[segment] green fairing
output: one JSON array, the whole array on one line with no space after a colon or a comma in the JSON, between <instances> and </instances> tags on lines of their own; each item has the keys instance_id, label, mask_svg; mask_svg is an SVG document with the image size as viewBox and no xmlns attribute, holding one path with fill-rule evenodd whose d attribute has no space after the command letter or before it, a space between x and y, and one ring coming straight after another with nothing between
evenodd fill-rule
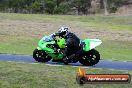
<instances>
[{"instance_id":1,"label":"green fairing","mask_svg":"<svg viewBox=\"0 0 132 88\"><path fill-rule=\"evenodd\" d=\"M63 54L59 53L58 54L54 51L55 50L46 46L49 44L56 44L56 42L55 41L51 41L47 42L42 39L41 39L38 44L38 45L37 49L40 50L42 50L46 52L47 53L49 53L47 54L55 59L61 59L65 56ZM65 48L65 39L63 38L58 38L57 41L58 46L61 48Z\"/></svg>"},{"instance_id":2,"label":"green fairing","mask_svg":"<svg viewBox=\"0 0 132 88\"><path fill-rule=\"evenodd\" d=\"M49 44L55 44L55 41L47 42L46 42L41 39L38 44L38 47L45 51L45 52L49 53L53 53L55 51L52 49L47 47L46 45Z\"/></svg>"},{"instance_id":3,"label":"green fairing","mask_svg":"<svg viewBox=\"0 0 132 88\"><path fill-rule=\"evenodd\" d=\"M84 51L89 51L90 49L90 40L88 39L83 40L85 41L81 41L85 43L84 47L83 48Z\"/></svg>"},{"instance_id":4,"label":"green fairing","mask_svg":"<svg viewBox=\"0 0 132 88\"><path fill-rule=\"evenodd\" d=\"M86 40L81 41L85 43L83 49L84 51L88 51L96 47L97 46L98 46L103 42L101 40L97 39L84 39Z\"/></svg>"},{"instance_id":5,"label":"green fairing","mask_svg":"<svg viewBox=\"0 0 132 88\"><path fill-rule=\"evenodd\" d=\"M38 47L37 48L38 50L42 50L42 48Z\"/></svg>"},{"instance_id":6,"label":"green fairing","mask_svg":"<svg viewBox=\"0 0 132 88\"><path fill-rule=\"evenodd\" d=\"M55 50L50 47L46 46L49 45L56 45L56 43L59 47L59 48L63 49L61 48L65 48L65 39L64 38L60 38L56 39L57 41L56 42L51 38L53 37L47 36L46 36L39 41L37 49L39 50L43 50L45 52L54 59L58 60L56 59L61 59L65 56L61 53L59 53L55 51ZM93 48L94 48L102 43L101 40L97 39L86 39L81 42L84 42L83 49L83 51L88 51L92 49Z\"/></svg>"}]
</instances>

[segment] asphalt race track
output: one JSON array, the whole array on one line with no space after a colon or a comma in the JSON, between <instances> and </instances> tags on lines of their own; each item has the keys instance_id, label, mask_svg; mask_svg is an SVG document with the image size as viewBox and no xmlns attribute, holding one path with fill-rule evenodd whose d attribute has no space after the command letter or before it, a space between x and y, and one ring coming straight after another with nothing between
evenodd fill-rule
<instances>
[{"instance_id":1,"label":"asphalt race track","mask_svg":"<svg viewBox=\"0 0 132 88\"><path fill-rule=\"evenodd\" d=\"M105 68L117 70L128 70L132 71L132 62L128 62L118 61L112 61L104 60L100 60L100 62L94 66L91 66L93 68ZM0 61L10 61L19 62L34 63L39 63L35 61L32 57L33 56L23 55L18 55L4 54L0 54ZM49 65L54 65L52 66L57 65L64 65L61 63L50 62L52 61L45 63ZM74 67L82 66L79 62L77 63L75 63L69 64ZM90 67L90 66L86 66L89 67Z\"/></svg>"}]
</instances>

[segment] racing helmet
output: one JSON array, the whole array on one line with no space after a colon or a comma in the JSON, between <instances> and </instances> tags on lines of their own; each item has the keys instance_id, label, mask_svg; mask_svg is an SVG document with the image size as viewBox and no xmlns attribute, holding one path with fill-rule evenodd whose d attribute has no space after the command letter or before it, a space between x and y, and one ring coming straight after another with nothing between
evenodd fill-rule
<instances>
[{"instance_id":1,"label":"racing helmet","mask_svg":"<svg viewBox=\"0 0 132 88\"><path fill-rule=\"evenodd\" d=\"M68 33L68 29L70 28L66 27L63 27L59 28L58 33L61 34L59 35L63 37Z\"/></svg>"}]
</instances>

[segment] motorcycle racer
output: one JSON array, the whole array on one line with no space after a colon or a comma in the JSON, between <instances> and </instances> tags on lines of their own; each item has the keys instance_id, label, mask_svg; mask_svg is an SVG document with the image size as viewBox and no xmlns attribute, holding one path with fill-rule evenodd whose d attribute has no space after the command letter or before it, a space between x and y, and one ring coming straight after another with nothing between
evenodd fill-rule
<instances>
[{"instance_id":1,"label":"motorcycle racer","mask_svg":"<svg viewBox=\"0 0 132 88\"><path fill-rule=\"evenodd\" d=\"M80 56L82 52L82 45L79 38L73 33L72 33L68 31L70 29L67 27L61 27L60 29L59 27L58 33L56 33L52 34L52 37L55 38L57 36L64 38L66 41L66 45L65 50L58 49L60 50L57 51L63 52L65 56L63 59L64 63L70 63L72 61L73 57L77 57L76 58Z\"/></svg>"}]
</instances>

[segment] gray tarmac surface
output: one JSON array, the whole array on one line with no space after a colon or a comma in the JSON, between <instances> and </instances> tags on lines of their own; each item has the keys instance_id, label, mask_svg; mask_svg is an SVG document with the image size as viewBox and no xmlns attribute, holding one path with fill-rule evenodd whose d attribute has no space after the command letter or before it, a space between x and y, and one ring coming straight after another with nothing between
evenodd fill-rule
<instances>
[{"instance_id":1,"label":"gray tarmac surface","mask_svg":"<svg viewBox=\"0 0 132 88\"><path fill-rule=\"evenodd\" d=\"M100 62L94 66L83 66L86 67L90 68L88 67L95 68L102 68L105 69L103 68L118 70L128 70L132 71L132 62L117 61L112 61L104 60L100 60ZM33 63L39 63L35 61L32 56L24 55L19 55L5 54L0 54L0 61L9 61L18 62ZM50 62L45 63L49 65L54 65L52 66L57 65L63 65L63 63L59 63L48 61ZM70 65L74 67L82 66L81 63L77 62L79 63L72 63L68 65Z\"/></svg>"}]
</instances>

